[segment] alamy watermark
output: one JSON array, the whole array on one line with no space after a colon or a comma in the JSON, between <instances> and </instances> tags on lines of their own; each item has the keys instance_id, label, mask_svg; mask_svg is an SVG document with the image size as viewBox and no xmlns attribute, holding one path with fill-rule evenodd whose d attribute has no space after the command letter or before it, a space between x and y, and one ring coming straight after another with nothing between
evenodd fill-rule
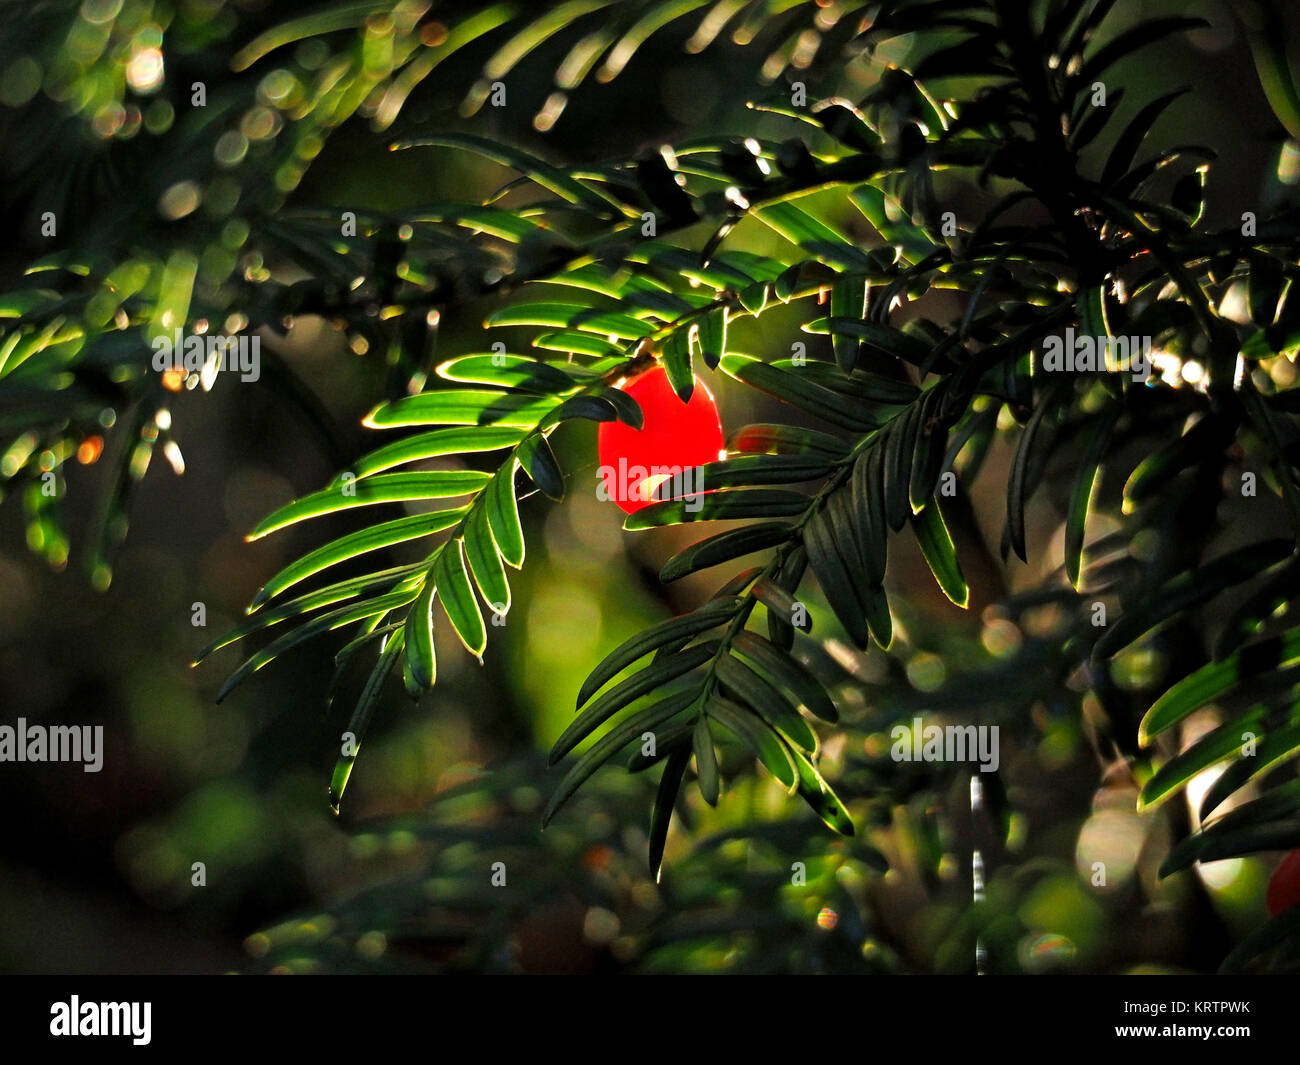
<instances>
[{"instance_id":1,"label":"alamy watermark","mask_svg":"<svg viewBox=\"0 0 1300 1065\"><path fill-rule=\"evenodd\" d=\"M915 717L911 725L899 724L891 729L890 736L893 743L890 752L892 760L903 762L923 761L927 762L978 763L981 772L996 772L1000 764L999 726L924 725L921 717Z\"/></svg>"},{"instance_id":2,"label":"alamy watermark","mask_svg":"<svg viewBox=\"0 0 1300 1065\"><path fill-rule=\"evenodd\" d=\"M702 508L704 496L703 467L651 466L630 465L621 457L617 467L602 465L597 470L597 498L605 502L650 502L658 500L684 499L683 510L694 514Z\"/></svg>"},{"instance_id":3,"label":"alamy watermark","mask_svg":"<svg viewBox=\"0 0 1300 1065\"><path fill-rule=\"evenodd\" d=\"M51 1004L51 1019L49 1029L52 1036L102 1036L131 1037L133 1045L148 1045L151 1040L151 1002L83 1002L74 994L68 1002L58 1001Z\"/></svg>"},{"instance_id":4,"label":"alamy watermark","mask_svg":"<svg viewBox=\"0 0 1300 1065\"><path fill-rule=\"evenodd\" d=\"M153 339L152 368L159 373L176 372L187 374L205 373L210 376L223 371L237 372L243 382L256 382L260 377L260 336L241 334L237 336L196 334L186 334L178 326L171 336L160 334Z\"/></svg>"},{"instance_id":5,"label":"alamy watermark","mask_svg":"<svg viewBox=\"0 0 1300 1065\"><path fill-rule=\"evenodd\" d=\"M1131 374L1133 381L1147 382L1152 372L1152 340L1150 336L1093 336L1089 334L1076 334L1073 327L1067 327L1063 336L1047 336L1043 342L1042 369L1047 372L1096 372L1105 371Z\"/></svg>"},{"instance_id":6,"label":"alamy watermark","mask_svg":"<svg viewBox=\"0 0 1300 1065\"><path fill-rule=\"evenodd\" d=\"M19 717L16 726L0 725L0 762L82 762L84 772L100 772L103 764L103 726L54 726L28 725L25 718Z\"/></svg>"}]
</instances>

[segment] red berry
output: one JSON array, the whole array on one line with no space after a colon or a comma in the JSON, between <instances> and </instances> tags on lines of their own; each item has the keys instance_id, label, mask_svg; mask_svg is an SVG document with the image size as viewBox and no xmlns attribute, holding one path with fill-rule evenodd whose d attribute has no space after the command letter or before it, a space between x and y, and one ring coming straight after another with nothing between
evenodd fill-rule
<instances>
[{"instance_id":1,"label":"red berry","mask_svg":"<svg viewBox=\"0 0 1300 1065\"><path fill-rule=\"evenodd\" d=\"M606 495L629 514L655 501L649 498L663 482L691 468L725 458L725 442L716 403L704 385L697 380L689 402L683 404L674 391L663 368L658 366L624 383L620 388L639 403L645 420L640 432L621 422L601 422L598 432L598 457ZM699 491L698 485L686 485L687 491Z\"/></svg>"},{"instance_id":2,"label":"red berry","mask_svg":"<svg viewBox=\"0 0 1300 1065\"><path fill-rule=\"evenodd\" d=\"M1271 876L1266 893L1266 904L1271 917L1276 917L1283 912L1300 903L1300 850L1293 850L1283 858Z\"/></svg>"}]
</instances>

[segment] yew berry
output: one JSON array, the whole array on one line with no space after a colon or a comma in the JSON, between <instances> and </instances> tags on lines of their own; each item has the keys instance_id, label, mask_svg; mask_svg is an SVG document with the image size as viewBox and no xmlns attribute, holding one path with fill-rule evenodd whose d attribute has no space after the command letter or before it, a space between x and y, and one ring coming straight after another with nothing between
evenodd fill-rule
<instances>
[{"instance_id":1,"label":"yew berry","mask_svg":"<svg viewBox=\"0 0 1300 1065\"><path fill-rule=\"evenodd\" d=\"M654 502L653 495L662 483L690 469L725 457L725 443L716 402L705 386L697 380L689 402L683 403L674 391L663 368L657 366L623 383L620 387L639 404L643 414L643 428L639 431L621 422L603 422L598 429L598 457L604 489L601 497L611 499L630 514Z\"/></svg>"},{"instance_id":2,"label":"yew berry","mask_svg":"<svg viewBox=\"0 0 1300 1065\"><path fill-rule=\"evenodd\" d=\"M1266 904L1271 917L1276 917L1283 912L1300 903L1300 850L1293 850L1283 858L1274 871L1269 881L1266 893Z\"/></svg>"}]
</instances>

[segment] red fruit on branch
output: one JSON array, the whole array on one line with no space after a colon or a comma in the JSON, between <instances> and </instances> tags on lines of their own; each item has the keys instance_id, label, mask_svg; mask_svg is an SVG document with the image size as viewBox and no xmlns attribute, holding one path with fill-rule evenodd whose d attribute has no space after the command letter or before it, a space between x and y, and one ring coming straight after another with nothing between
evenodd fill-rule
<instances>
[{"instance_id":1,"label":"red fruit on branch","mask_svg":"<svg viewBox=\"0 0 1300 1065\"><path fill-rule=\"evenodd\" d=\"M1272 874L1266 892L1266 903L1270 916L1275 917L1300 903L1300 850L1293 850L1283 858Z\"/></svg>"},{"instance_id":2,"label":"red fruit on branch","mask_svg":"<svg viewBox=\"0 0 1300 1065\"><path fill-rule=\"evenodd\" d=\"M705 386L697 380L689 402L683 403L674 391L663 368L657 366L619 386L640 405L644 418L643 428L639 431L621 422L602 422L598 431L598 460L601 467L602 498L612 499L629 515L655 501L652 497L658 486L690 469L725 457L725 443L716 402ZM669 491L670 497L701 490L694 480L681 480L687 491Z\"/></svg>"}]
</instances>

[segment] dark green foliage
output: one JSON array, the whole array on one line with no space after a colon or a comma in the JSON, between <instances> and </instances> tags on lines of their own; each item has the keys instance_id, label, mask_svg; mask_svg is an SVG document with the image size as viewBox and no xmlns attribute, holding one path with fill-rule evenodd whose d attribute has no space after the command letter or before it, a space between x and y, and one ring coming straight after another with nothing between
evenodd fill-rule
<instances>
[{"instance_id":1,"label":"dark green foliage","mask_svg":"<svg viewBox=\"0 0 1300 1065\"><path fill-rule=\"evenodd\" d=\"M126 247L103 225L31 265L29 277L0 299L0 424L15 433L2 473L27 501L31 543L56 563L67 556L55 498L34 491L46 466L56 474L108 409L122 412L113 515L156 446L169 442L163 381L148 369L148 338L159 328L203 318L240 332L312 313L336 320L390 360L402 384L366 418L373 429L416 431L351 464L348 476L271 514L251 537L320 515L398 500L434 500L439 510L371 524L311 552L270 579L252 603L253 618L209 651L278 623L296 625L238 668L223 692L306 637L347 628L341 672L372 637L379 656L348 728L360 739L381 685L398 670L413 696L433 687L435 603L471 654L482 655L491 631L482 612L510 609L509 571L526 562L519 499L534 488L558 501L566 479L549 438L569 421L640 423L641 411L612 385L661 359L679 396L691 394L694 373L778 399L791 424L750 424L733 433L728 458L705 467L702 499L663 500L627 519L628 531L725 519L663 565L664 582L762 551L762 560L702 607L631 638L593 669L552 763L591 739L544 809L547 822L604 763L656 739L640 762L662 766L649 825L650 866L657 874L680 791L692 779L710 805L723 801L733 766L713 745L736 742L838 834L854 833L848 809L818 769L820 736L836 729L837 701L791 649L809 640L799 592L816 581L844 638L859 651L896 645L890 541L908 525L940 589L959 607L973 599L944 503L946 474L968 491L994 439L1008 444L1003 556L1036 557L1034 509L1055 477L1063 479L1064 560L1039 591L1071 620L1055 647L999 667L1092 685L1130 645L1248 588L1207 663L1166 683L1135 735L1117 741L1144 781L1143 803L1166 800L1202 768L1236 757L1203 812L1300 752L1293 689L1272 695L1183 752L1142 750L1196 710L1300 661L1300 630L1254 635L1290 597L1300 516L1300 400L1269 367L1300 349L1300 219L1293 210L1211 232L1203 224L1211 152L1193 145L1167 149L1152 132L1182 91L1145 101L1122 121L1118 86L1096 107L1093 88L1146 47L1200 24L1181 17L1110 27L1111 3L885 0L862 25L847 17L822 42L863 58L898 34L916 32L932 46L909 68L881 68L861 99L809 99L802 108L774 89L763 106L789 120L780 141L737 134L572 170L477 133L406 136L391 146L441 159L468 151L515 175L492 203L435 203L384 214L357 211L355 239L340 238L334 213L284 209L282 191L301 174L283 152L252 156L227 179L248 195L234 217L163 224L150 247ZM492 7L457 20L442 51L419 48L420 22L399 6L384 63L366 57L377 4L312 15L262 33L238 54L241 70L297 40L324 35L339 65L338 84L293 120L297 138L323 136L363 105L381 129L442 59L509 19L512 29L468 95L472 111L514 64L554 33L580 48L587 5L564 5L537 19ZM1292 780L1184 838L1165 865L1170 872L1195 860L1300 845ZM1156 564L1107 559L1085 536L1099 483L1138 456L1124 491L1123 540L1169 524L1194 489L1202 526ZM1239 536L1230 552L1209 548L1228 458L1245 453L1295 526L1284 540ZM1044 364L1044 342L1071 330L1081 338L1145 336L1175 369L1143 383L1124 373L1056 372ZM438 310L488 297L490 329L534 329L531 351L467 352L430 364ZM640 2L616 5L603 72L617 74L644 37L693 11L707 37L721 5ZM291 588L346 561L416 538L429 546L423 561L287 598ZM972 710L991 698L987 678L963 678L934 693L934 704ZM487 455L488 472L389 472L432 456ZM1267 65L1270 100L1285 124L1295 93L1284 63ZM960 220L944 204L961 183L980 189L988 209ZM1233 956L1295 940L1296 922L1282 920ZM771 231L768 255L732 248L739 226ZM731 16L775 33L774 5L748 4ZM283 284L262 266L276 258L298 265L310 280ZM1240 760L1240 724L1262 737L1255 763ZM798 39L816 4L780 23L781 39ZM1099 635L1088 612L1101 599L1120 612ZM341 757L330 792L340 802L355 755ZM176 136L198 137L198 119L185 119ZM213 175L174 173L167 186Z\"/></svg>"}]
</instances>

